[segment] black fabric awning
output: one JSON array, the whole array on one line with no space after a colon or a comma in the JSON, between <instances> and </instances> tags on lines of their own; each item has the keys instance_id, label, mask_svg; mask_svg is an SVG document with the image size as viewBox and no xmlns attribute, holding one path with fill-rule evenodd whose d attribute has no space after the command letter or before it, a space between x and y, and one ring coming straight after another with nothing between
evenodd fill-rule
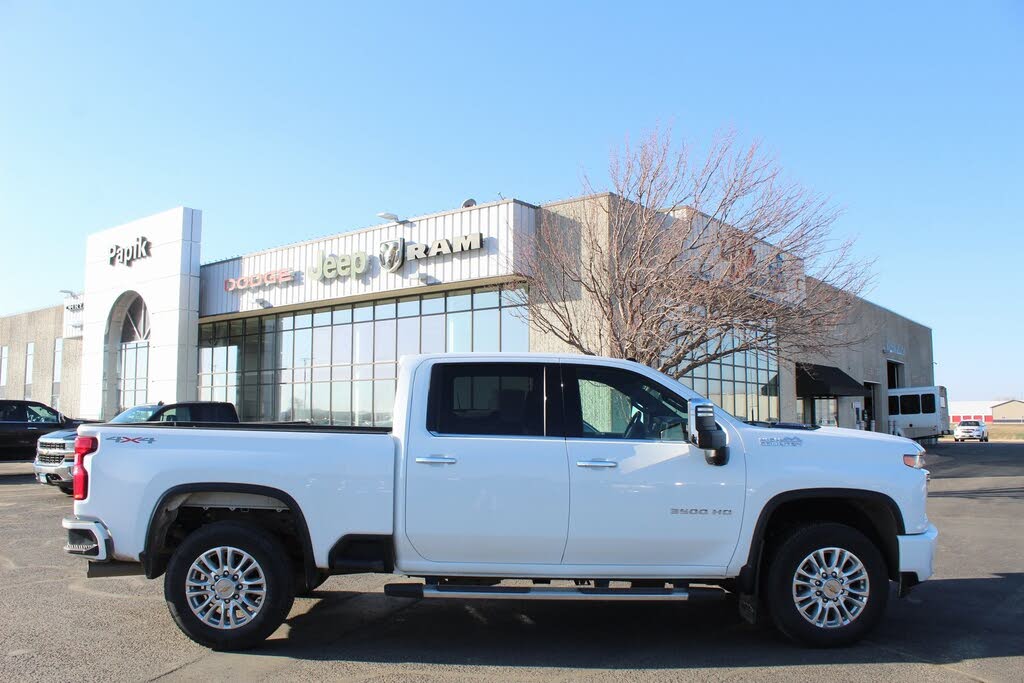
<instances>
[{"instance_id":1,"label":"black fabric awning","mask_svg":"<svg viewBox=\"0 0 1024 683\"><path fill-rule=\"evenodd\" d=\"M865 396L871 393L854 379L838 368L831 366L826 366L807 363L796 363L796 384L797 396L804 398L834 396Z\"/></svg>"}]
</instances>

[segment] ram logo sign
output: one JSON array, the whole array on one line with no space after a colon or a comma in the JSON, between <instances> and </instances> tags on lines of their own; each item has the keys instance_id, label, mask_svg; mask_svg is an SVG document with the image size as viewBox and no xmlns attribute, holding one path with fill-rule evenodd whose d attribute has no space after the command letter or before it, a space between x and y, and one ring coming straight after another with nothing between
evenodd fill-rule
<instances>
[{"instance_id":1,"label":"ram logo sign","mask_svg":"<svg viewBox=\"0 0 1024 683\"><path fill-rule=\"evenodd\" d=\"M381 267L389 272L395 272L401 268L404 263L405 253L405 241L403 237L397 239L384 242L379 245L379 258L381 263Z\"/></svg>"}]
</instances>

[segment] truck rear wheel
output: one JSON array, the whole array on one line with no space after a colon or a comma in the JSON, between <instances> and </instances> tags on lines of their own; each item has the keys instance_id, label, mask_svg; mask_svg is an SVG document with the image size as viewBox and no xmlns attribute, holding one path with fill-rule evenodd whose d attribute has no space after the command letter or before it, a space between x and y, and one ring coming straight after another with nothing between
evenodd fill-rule
<instances>
[{"instance_id":1,"label":"truck rear wheel","mask_svg":"<svg viewBox=\"0 0 1024 683\"><path fill-rule=\"evenodd\" d=\"M864 534L849 526L833 523L820 523L799 528L772 553L763 595L774 624L785 636L798 643L815 647L843 646L856 642L875 626L884 612L889 597L889 582L885 563L880 551Z\"/></svg>"},{"instance_id":2,"label":"truck rear wheel","mask_svg":"<svg viewBox=\"0 0 1024 683\"><path fill-rule=\"evenodd\" d=\"M286 618L294 599L294 582L286 550L274 536L259 527L240 522L224 521L204 526L187 537L171 556L165 577L164 594L172 617L180 629L195 642L214 649L239 650L254 647L271 635Z\"/></svg>"}]
</instances>

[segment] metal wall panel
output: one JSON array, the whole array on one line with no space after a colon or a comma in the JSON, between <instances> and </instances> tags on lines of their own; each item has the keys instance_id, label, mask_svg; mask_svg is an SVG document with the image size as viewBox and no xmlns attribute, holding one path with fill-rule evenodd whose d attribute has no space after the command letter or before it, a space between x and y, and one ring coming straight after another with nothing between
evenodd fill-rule
<instances>
[{"instance_id":1,"label":"metal wall panel","mask_svg":"<svg viewBox=\"0 0 1024 683\"><path fill-rule=\"evenodd\" d=\"M268 308L358 297L412 294L426 285L449 284L513 275L515 234L521 229L531 230L534 220L534 207L512 200L504 201L416 218L405 224L392 223L256 253L201 266L200 317L264 310ZM381 243L404 236L406 243L430 243L440 239L451 239L477 232L482 234L481 249L405 262L397 273L390 273L381 267L378 250ZM369 266L362 275L318 280L309 271L319 260L321 254L338 256L360 251L367 253ZM295 282L226 291L225 280L277 270L296 271Z\"/></svg>"}]
</instances>

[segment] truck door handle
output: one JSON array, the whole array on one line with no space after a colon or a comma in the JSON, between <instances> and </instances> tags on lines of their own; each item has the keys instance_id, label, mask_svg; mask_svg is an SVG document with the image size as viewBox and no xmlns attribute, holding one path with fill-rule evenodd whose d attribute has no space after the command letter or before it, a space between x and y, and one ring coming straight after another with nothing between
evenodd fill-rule
<instances>
[{"instance_id":1,"label":"truck door handle","mask_svg":"<svg viewBox=\"0 0 1024 683\"><path fill-rule=\"evenodd\" d=\"M435 455L433 456L423 456L415 458L415 462L419 464L457 464L457 459L453 457Z\"/></svg>"},{"instance_id":2,"label":"truck door handle","mask_svg":"<svg viewBox=\"0 0 1024 683\"><path fill-rule=\"evenodd\" d=\"M605 460L590 460L588 461L577 461L576 464L578 467L597 468L612 468L617 467L617 462Z\"/></svg>"}]
</instances>

